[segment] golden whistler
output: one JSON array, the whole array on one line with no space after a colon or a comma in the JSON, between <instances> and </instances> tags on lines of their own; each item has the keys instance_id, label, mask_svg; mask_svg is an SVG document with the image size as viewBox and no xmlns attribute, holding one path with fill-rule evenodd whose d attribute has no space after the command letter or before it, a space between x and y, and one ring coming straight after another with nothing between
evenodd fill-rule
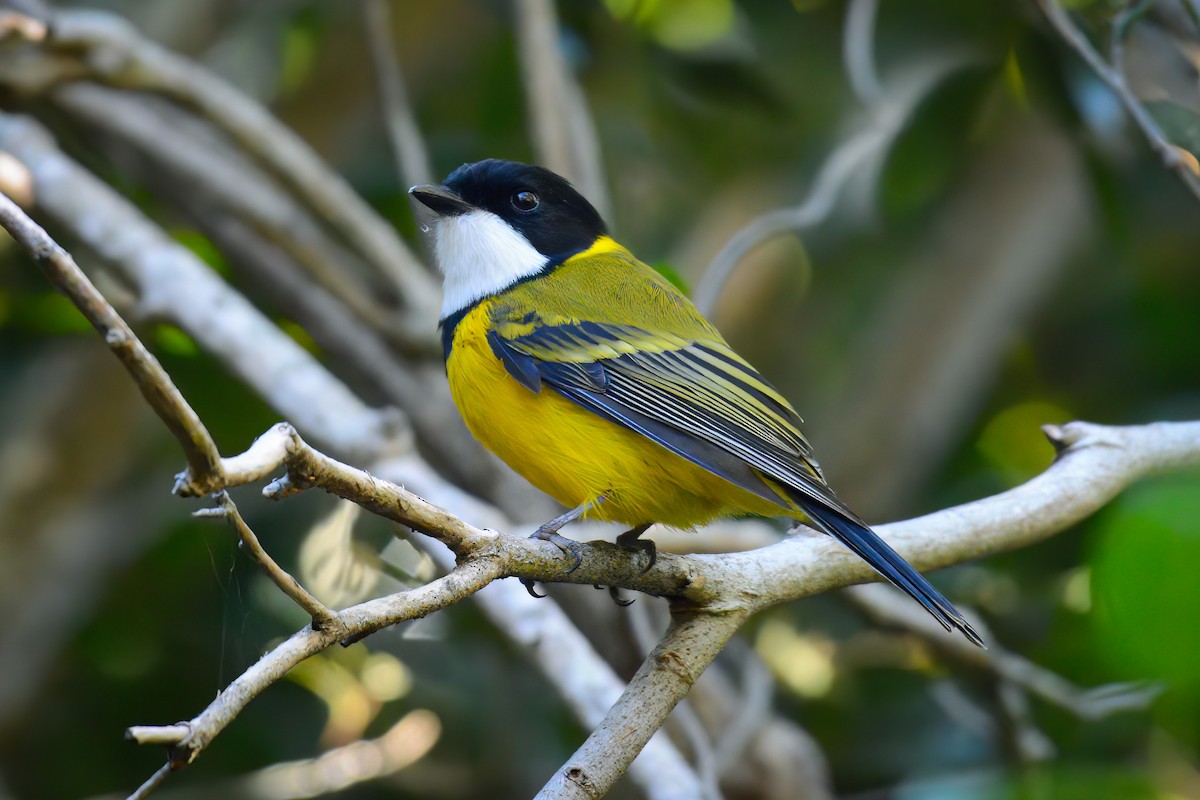
<instances>
[{"instance_id":1,"label":"golden whistler","mask_svg":"<svg viewBox=\"0 0 1200 800\"><path fill-rule=\"evenodd\" d=\"M487 160L459 167L443 184L412 187L418 219L444 276L442 334L451 394L472 434L521 475L570 509L533 535L556 543L579 563L576 544L557 533L564 524L583 515L632 526L617 542L655 558L653 544L638 537L654 522L689 529L720 517L748 514L792 517L835 537L950 629L957 628L978 645L980 638L951 603L835 495L825 481L793 407L735 351L675 286L608 236L600 214L565 180L544 168L509 161Z\"/></svg>"}]
</instances>

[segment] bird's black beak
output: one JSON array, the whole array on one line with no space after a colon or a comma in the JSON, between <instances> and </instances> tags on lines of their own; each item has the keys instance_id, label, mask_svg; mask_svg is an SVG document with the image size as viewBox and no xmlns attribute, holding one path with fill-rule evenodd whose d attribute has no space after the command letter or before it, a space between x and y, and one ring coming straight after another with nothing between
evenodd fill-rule
<instances>
[{"instance_id":1,"label":"bird's black beak","mask_svg":"<svg viewBox=\"0 0 1200 800\"><path fill-rule=\"evenodd\" d=\"M454 192L441 185L424 184L412 186L409 190L409 195L426 208L440 216L454 216L464 214L474 210L473 206L465 201Z\"/></svg>"}]
</instances>

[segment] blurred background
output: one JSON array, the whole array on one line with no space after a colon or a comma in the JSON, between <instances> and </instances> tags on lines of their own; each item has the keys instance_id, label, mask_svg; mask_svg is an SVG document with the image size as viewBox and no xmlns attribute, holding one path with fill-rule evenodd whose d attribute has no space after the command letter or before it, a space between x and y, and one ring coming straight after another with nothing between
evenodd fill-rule
<instances>
[{"instance_id":1,"label":"blurred background","mask_svg":"<svg viewBox=\"0 0 1200 800\"><path fill-rule=\"evenodd\" d=\"M1076 419L1112 424L1200 418L1200 200L1162 163L1111 92L1049 26L1035 3L670 0L562 0L550 45L576 80L591 117L574 144L603 158L601 173L573 175L600 205L618 239L700 298L731 342L795 402L833 486L869 521L905 518L1005 490L1044 470L1054 457L1038 426ZM842 595L805 600L757 617L715 668L735 705L761 701L757 750L734 756L724 782L725 797L968 798L1200 798L1200 473L1164 477L1132 488L1089 521L1038 546L939 573L937 584L985 617L998 648L1026 657L1059 693L1015 685L902 631L881 629ZM124 727L190 718L259 655L305 621L237 550L227 529L188 517L195 505L169 496L179 450L83 320L7 238L0 246L0 798L124 796L161 764L161 753L122 742ZM311 659L269 690L158 796L190 797L528 798L587 734L524 655L467 602L429 619ZM523 4L484 0L375 3L304 0L114 0L53 5L111 13L260 102L312 148L419 252L405 191L413 170L397 171L378 91L380 33L398 64L433 175L484 157L538 160L530 86L548 63L521 26ZM554 510L497 469L471 471L439 442L457 424L371 372L375 360L327 316L288 295L288 272L305 254L274 241L282 274L232 211L257 196L259 177L236 169L205 184L203 155L232 148L185 113L170 92L133 110L136 88L94 84L69 45L55 52L9 35L0 44L0 108L49 130L60 148L245 295L372 406L400 405L413 417L422 453L459 483L532 522ZM270 553L339 606L430 575L431 566L384 526L315 495L267 505L252 486L234 494ZM1200 43L1195 2L1070 2L1072 19L1107 59L1121 57L1133 91L1181 154L1200 149ZM146 314L104 245L35 210L157 353L229 456L281 417L223 358L172 321ZM640 662L629 614L584 587L553 592L625 676ZM435 387L441 366L432 338L436 302L406 316L413 326L383 322L388 356ZM804 203L818 194L803 230L765 238L720 282L732 236L760 214ZM320 285L364 320L362 297L393 303L364 257L348 258ZM644 597L638 612L656 623L663 610ZM157 128L138 128L137 109L158 114ZM177 153L198 154L200 174L186 170ZM610 796L641 797L627 780Z\"/></svg>"}]
</instances>

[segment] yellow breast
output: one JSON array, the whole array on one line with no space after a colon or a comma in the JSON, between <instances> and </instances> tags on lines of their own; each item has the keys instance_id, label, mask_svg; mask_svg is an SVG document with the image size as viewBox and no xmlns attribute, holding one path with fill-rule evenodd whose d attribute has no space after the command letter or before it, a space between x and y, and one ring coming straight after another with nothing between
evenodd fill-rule
<instances>
[{"instance_id":1,"label":"yellow breast","mask_svg":"<svg viewBox=\"0 0 1200 800\"><path fill-rule=\"evenodd\" d=\"M646 438L598 416L545 387L535 394L510 376L487 342L489 313L494 300L485 300L463 317L454 330L447 366L451 394L469 430L477 439L523 477L570 509L605 494L606 500L586 516L636 525L652 521L686 529L720 516L748 512L778 515L779 509L669 451Z\"/></svg>"}]
</instances>

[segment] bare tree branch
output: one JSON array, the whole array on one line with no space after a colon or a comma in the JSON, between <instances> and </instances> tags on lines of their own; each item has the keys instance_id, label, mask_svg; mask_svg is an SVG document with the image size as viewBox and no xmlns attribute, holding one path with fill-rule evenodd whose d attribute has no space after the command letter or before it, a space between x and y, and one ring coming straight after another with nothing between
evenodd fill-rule
<instances>
[{"instance_id":1,"label":"bare tree branch","mask_svg":"<svg viewBox=\"0 0 1200 800\"><path fill-rule=\"evenodd\" d=\"M719 768L714 749L714 742L700 717L688 701L684 699L675 709L673 719L682 733L694 761L697 774L701 781L701 800L723 800L719 780ZM632 633L640 654L647 654L652 651L659 637L653 628L650 604L644 604L629 606L628 619Z\"/></svg>"},{"instance_id":2,"label":"bare tree branch","mask_svg":"<svg viewBox=\"0 0 1200 800\"><path fill-rule=\"evenodd\" d=\"M229 723L233 721L251 700L303 660L346 639L356 640L385 627L423 616L465 599L499 576L499 563L493 560L477 559L463 564L450 573L419 588L365 602L336 613L328 626L318 630L309 626L293 635L265 655L222 691L202 713L186 723L161 727L139 726L127 730L127 738L156 743L169 742L168 767L177 768L192 762Z\"/></svg>"},{"instance_id":3,"label":"bare tree branch","mask_svg":"<svg viewBox=\"0 0 1200 800\"><path fill-rule=\"evenodd\" d=\"M536 800L555 798L595 798L603 796L623 773L637 753L658 730L676 705L687 693L704 668L712 661L749 615L746 609L729 609L678 613L667 633L643 663L620 698L579 749L539 792Z\"/></svg>"},{"instance_id":4,"label":"bare tree branch","mask_svg":"<svg viewBox=\"0 0 1200 800\"><path fill-rule=\"evenodd\" d=\"M125 740L141 745L151 745L168 746L176 744L187 736L191 729L185 724L164 726L130 726L125 733Z\"/></svg>"},{"instance_id":5,"label":"bare tree branch","mask_svg":"<svg viewBox=\"0 0 1200 800\"><path fill-rule=\"evenodd\" d=\"M1172 144L1130 88L1123 73L1102 58L1083 33L1072 21L1067 11L1055 0L1037 0L1038 4L1049 23L1062 40L1078 54L1097 77L1109 86L1166 168L1174 172L1189 191L1200 201L1200 178L1186 159L1180 156L1180 148Z\"/></svg>"},{"instance_id":6,"label":"bare tree branch","mask_svg":"<svg viewBox=\"0 0 1200 800\"><path fill-rule=\"evenodd\" d=\"M182 396L156 358L148 351L121 317L116 313L66 251L61 248L6 195L0 194L0 223L19 244L25 248L52 284L69 297L94 327L130 374L148 403L181 445L188 464L187 478L176 483L176 492L189 495L201 494L222 483L220 457L216 446L204 425Z\"/></svg>"},{"instance_id":7,"label":"bare tree branch","mask_svg":"<svg viewBox=\"0 0 1200 800\"><path fill-rule=\"evenodd\" d=\"M337 623L336 614L305 589L294 577L282 569L263 548L257 537L247 524L227 492L221 490L214 495L218 506L195 511L192 516L218 518L227 521L238 535L241 547L260 566L275 585L306 612L312 619L312 626L316 631Z\"/></svg>"},{"instance_id":8,"label":"bare tree branch","mask_svg":"<svg viewBox=\"0 0 1200 800\"><path fill-rule=\"evenodd\" d=\"M161 767L136 790L129 796L128 800L141 800L147 797L169 777L174 769L170 761Z\"/></svg>"}]
</instances>

